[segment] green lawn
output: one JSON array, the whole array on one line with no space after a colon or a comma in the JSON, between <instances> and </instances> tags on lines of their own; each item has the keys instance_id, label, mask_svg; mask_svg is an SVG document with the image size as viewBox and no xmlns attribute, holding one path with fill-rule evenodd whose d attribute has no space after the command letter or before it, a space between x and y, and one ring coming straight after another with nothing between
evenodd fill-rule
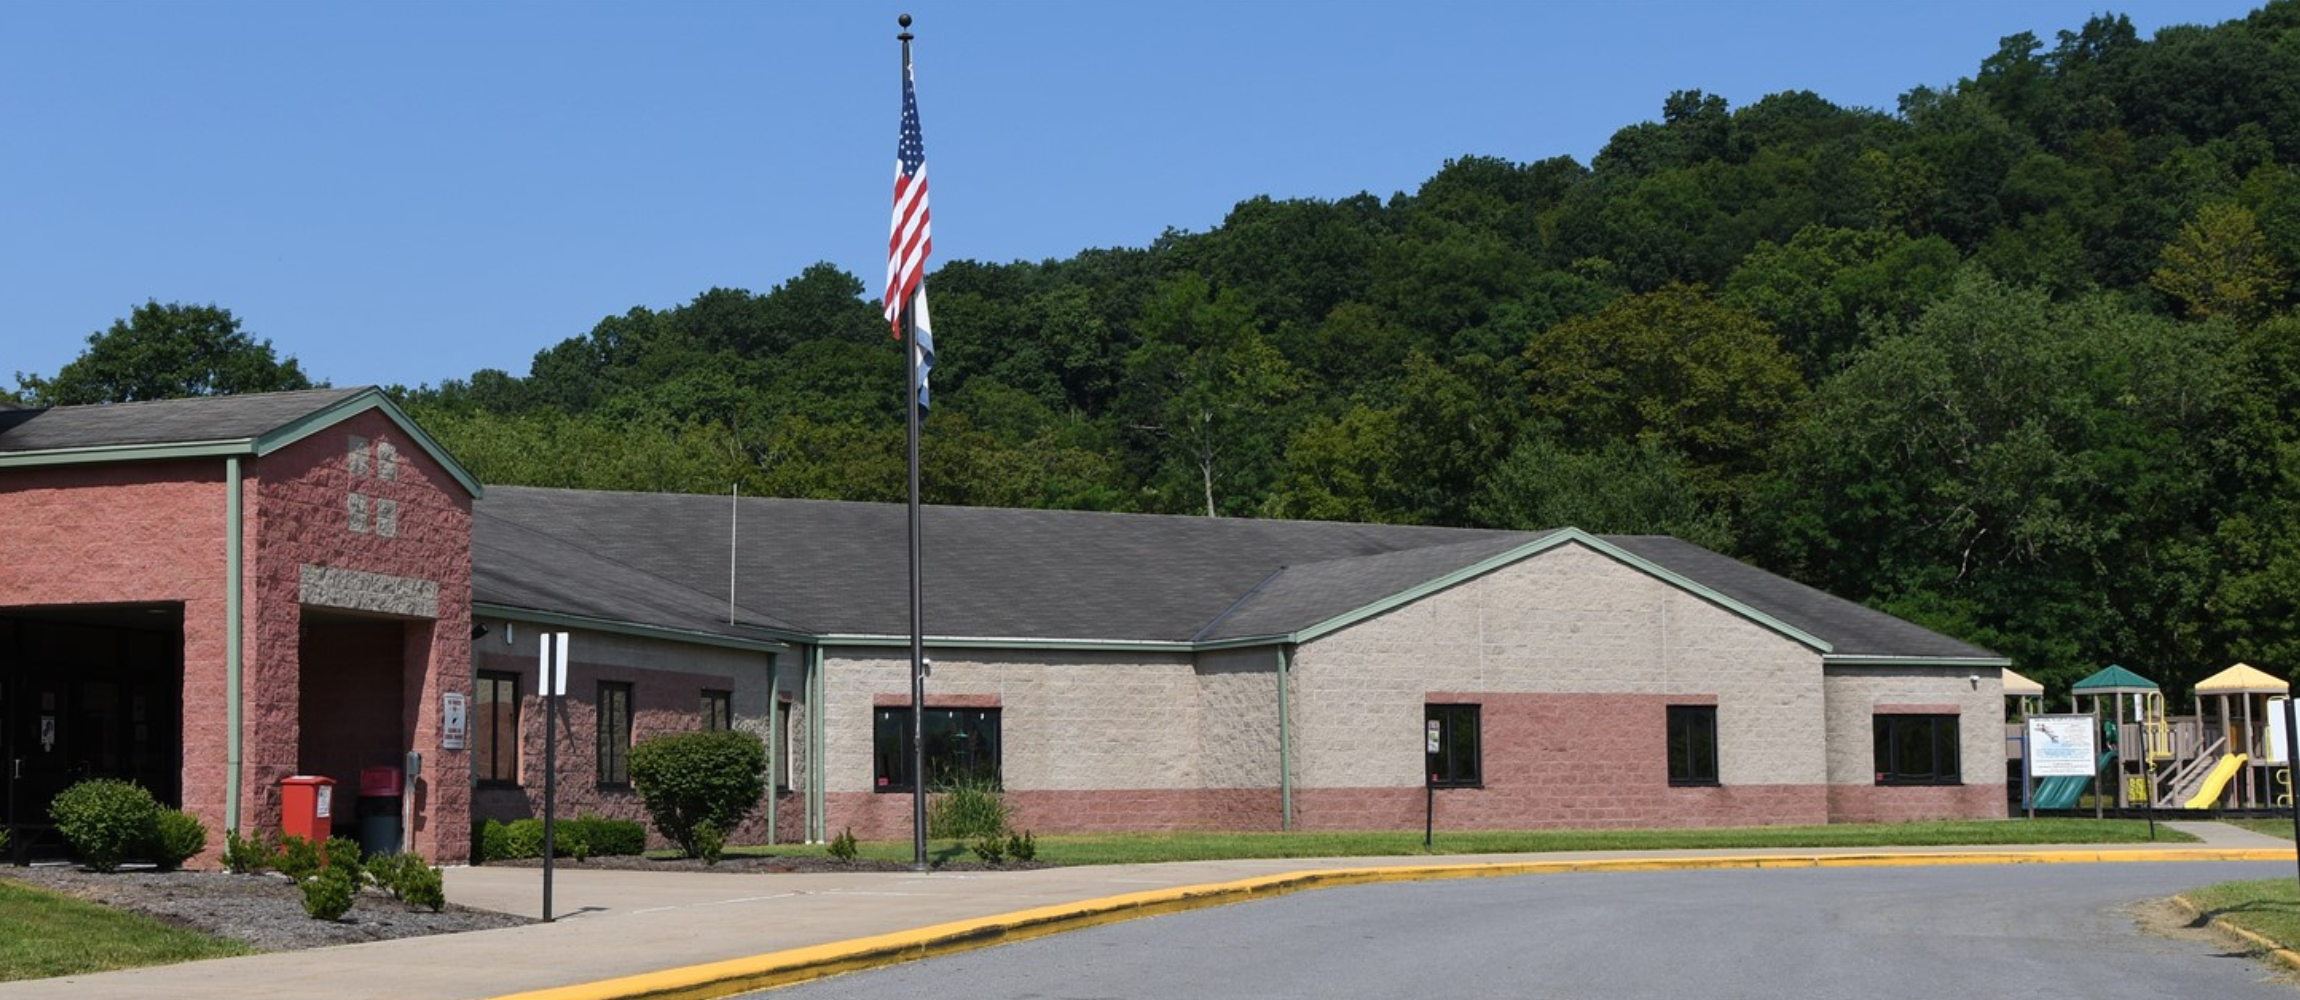
<instances>
[{"instance_id":1,"label":"green lawn","mask_svg":"<svg viewBox=\"0 0 2300 1000\"><path fill-rule=\"evenodd\" d=\"M2293 821L2287 817L2277 819L2231 819L2222 821L2248 830L2289 840L2293 838L2294 828Z\"/></svg>"},{"instance_id":2,"label":"green lawn","mask_svg":"<svg viewBox=\"0 0 2300 1000\"><path fill-rule=\"evenodd\" d=\"M1183 833L1037 837L1038 860L1063 865L1111 864L1249 858L1295 858L1637 850L1902 847L2117 843L2147 842L2150 834L2145 820L2048 819L1681 830L1437 832L1434 848L1425 852L1421 832L1289 833ZM909 841L860 843L860 857L908 861L914 850ZM728 849L728 855L821 855L822 845L774 845ZM946 840L929 843L930 857L937 860L970 859L963 848ZM2194 839L2159 824L2156 840L2165 843L2190 843Z\"/></svg>"},{"instance_id":3,"label":"green lawn","mask_svg":"<svg viewBox=\"0 0 2300 1000\"><path fill-rule=\"evenodd\" d=\"M42 978L253 953L246 945L173 928L144 917L0 880L0 973L0 981Z\"/></svg>"},{"instance_id":4,"label":"green lawn","mask_svg":"<svg viewBox=\"0 0 2300 1000\"><path fill-rule=\"evenodd\" d=\"M2278 943L2285 948L2300 948L2300 882L2291 877L2277 879L2223 883L2183 893L2185 897L2209 916L2246 929Z\"/></svg>"}]
</instances>

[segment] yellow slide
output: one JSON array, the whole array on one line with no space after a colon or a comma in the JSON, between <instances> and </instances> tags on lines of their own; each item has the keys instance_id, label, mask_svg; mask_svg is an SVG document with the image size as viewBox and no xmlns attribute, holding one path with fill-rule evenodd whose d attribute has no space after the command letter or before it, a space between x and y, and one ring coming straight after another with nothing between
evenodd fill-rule
<instances>
[{"instance_id":1,"label":"yellow slide","mask_svg":"<svg viewBox=\"0 0 2300 1000\"><path fill-rule=\"evenodd\" d=\"M2247 756L2238 754L2223 755L2213 769L2206 777L2197 794L2182 806L2188 809L2203 809L2212 807L2220 798L2228 782L2247 762Z\"/></svg>"}]
</instances>

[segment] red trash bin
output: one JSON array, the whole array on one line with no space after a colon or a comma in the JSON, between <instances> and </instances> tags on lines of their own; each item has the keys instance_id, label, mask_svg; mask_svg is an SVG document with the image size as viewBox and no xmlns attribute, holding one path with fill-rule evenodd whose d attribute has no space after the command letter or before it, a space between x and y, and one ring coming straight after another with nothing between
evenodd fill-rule
<instances>
[{"instance_id":1,"label":"red trash bin","mask_svg":"<svg viewBox=\"0 0 2300 1000\"><path fill-rule=\"evenodd\" d=\"M322 776L294 775L281 779L283 835L300 836L316 844L322 844L332 836L332 815L334 778Z\"/></svg>"}]
</instances>

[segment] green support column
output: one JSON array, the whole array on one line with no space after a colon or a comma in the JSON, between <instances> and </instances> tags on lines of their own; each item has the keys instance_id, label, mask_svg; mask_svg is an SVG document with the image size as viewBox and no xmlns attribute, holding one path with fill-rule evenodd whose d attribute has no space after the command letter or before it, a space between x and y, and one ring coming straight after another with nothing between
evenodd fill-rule
<instances>
[{"instance_id":1,"label":"green support column","mask_svg":"<svg viewBox=\"0 0 2300 1000\"><path fill-rule=\"evenodd\" d=\"M767 843L778 843L778 814L779 796L775 778L786 762L782 760L787 751L780 723L779 698L778 655L769 651L766 655L768 688L766 697L768 764L767 772L766 809Z\"/></svg>"},{"instance_id":2,"label":"green support column","mask_svg":"<svg viewBox=\"0 0 2300 1000\"><path fill-rule=\"evenodd\" d=\"M1282 644L1277 650L1277 703L1278 709L1281 806L1281 829L1292 832L1294 822L1293 789L1291 774L1291 735L1289 695L1290 677L1290 652Z\"/></svg>"},{"instance_id":3,"label":"green support column","mask_svg":"<svg viewBox=\"0 0 2300 1000\"><path fill-rule=\"evenodd\" d=\"M225 830L235 832L240 829L243 753L243 695L242 686L243 656L242 593L244 585L244 561L242 532L244 503L240 457L232 456L226 459L227 519L225 539L227 588L225 598L226 636L227 758L224 822Z\"/></svg>"}]
</instances>

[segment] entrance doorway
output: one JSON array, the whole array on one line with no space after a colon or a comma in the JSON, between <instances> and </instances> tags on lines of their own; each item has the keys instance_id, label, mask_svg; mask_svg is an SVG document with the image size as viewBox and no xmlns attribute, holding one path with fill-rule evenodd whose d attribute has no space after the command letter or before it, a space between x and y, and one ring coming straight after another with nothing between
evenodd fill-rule
<instances>
[{"instance_id":1,"label":"entrance doorway","mask_svg":"<svg viewBox=\"0 0 2300 1000\"><path fill-rule=\"evenodd\" d=\"M6 859L17 863L66 853L48 815L49 802L64 788L91 777L131 780L147 788L163 805L180 806L182 662L182 611L180 605L58 607L0 610L0 828L8 832Z\"/></svg>"}]
</instances>

